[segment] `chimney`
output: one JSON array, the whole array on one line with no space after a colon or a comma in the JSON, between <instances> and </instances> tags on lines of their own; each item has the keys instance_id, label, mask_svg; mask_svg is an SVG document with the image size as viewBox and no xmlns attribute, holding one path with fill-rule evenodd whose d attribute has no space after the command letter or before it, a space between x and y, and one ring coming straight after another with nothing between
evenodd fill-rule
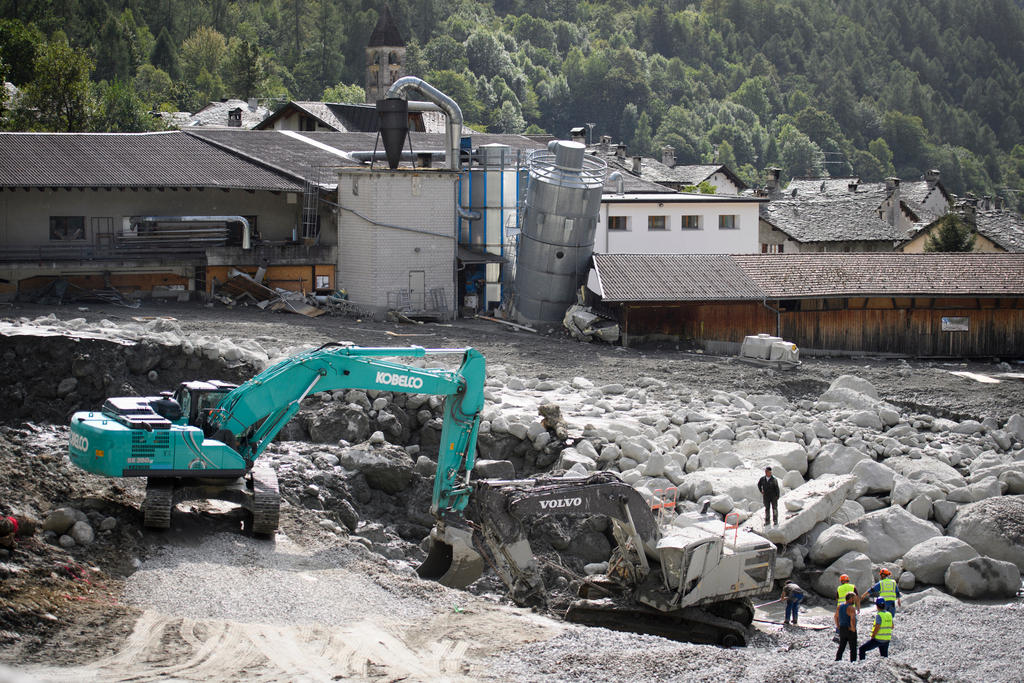
<instances>
[{"instance_id":1,"label":"chimney","mask_svg":"<svg viewBox=\"0 0 1024 683\"><path fill-rule=\"evenodd\" d=\"M618 160L624 160L626 155L626 145L622 143L617 143L616 148L615 155Z\"/></svg>"},{"instance_id":2,"label":"chimney","mask_svg":"<svg viewBox=\"0 0 1024 683\"><path fill-rule=\"evenodd\" d=\"M885 179L886 184L886 188L889 193L888 220L889 225L893 227L897 227L899 223L899 218L901 201L900 192L900 179L896 177L889 177Z\"/></svg>"},{"instance_id":3,"label":"chimney","mask_svg":"<svg viewBox=\"0 0 1024 683\"><path fill-rule=\"evenodd\" d=\"M767 170L766 185L767 193L769 197L774 197L778 196L780 189L779 184L781 169L776 167L769 167Z\"/></svg>"},{"instance_id":4,"label":"chimney","mask_svg":"<svg viewBox=\"0 0 1024 683\"><path fill-rule=\"evenodd\" d=\"M609 153L611 146L611 136L603 135L600 139L600 148L603 153Z\"/></svg>"},{"instance_id":5,"label":"chimney","mask_svg":"<svg viewBox=\"0 0 1024 683\"><path fill-rule=\"evenodd\" d=\"M929 189L933 189L937 183L939 179L940 175L940 171L937 169L929 169L925 174L925 179L927 183Z\"/></svg>"},{"instance_id":6,"label":"chimney","mask_svg":"<svg viewBox=\"0 0 1024 683\"><path fill-rule=\"evenodd\" d=\"M228 111L228 127L242 127L242 111L240 107Z\"/></svg>"},{"instance_id":7,"label":"chimney","mask_svg":"<svg viewBox=\"0 0 1024 683\"><path fill-rule=\"evenodd\" d=\"M977 224L977 206L978 200L969 192L962 204L962 211L964 219L966 222L973 226Z\"/></svg>"},{"instance_id":8,"label":"chimney","mask_svg":"<svg viewBox=\"0 0 1024 683\"><path fill-rule=\"evenodd\" d=\"M252 111L256 111L258 107L258 99L254 97L247 100L248 108Z\"/></svg>"},{"instance_id":9,"label":"chimney","mask_svg":"<svg viewBox=\"0 0 1024 683\"><path fill-rule=\"evenodd\" d=\"M662 163L666 166L673 169L676 164L675 151L672 146L666 146L662 148Z\"/></svg>"},{"instance_id":10,"label":"chimney","mask_svg":"<svg viewBox=\"0 0 1024 683\"><path fill-rule=\"evenodd\" d=\"M993 207L992 198L990 195L984 195L981 208L985 211L992 210Z\"/></svg>"},{"instance_id":11,"label":"chimney","mask_svg":"<svg viewBox=\"0 0 1024 683\"><path fill-rule=\"evenodd\" d=\"M995 196L995 210L1001 212L1003 209L1003 198L999 196Z\"/></svg>"},{"instance_id":12,"label":"chimney","mask_svg":"<svg viewBox=\"0 0 1024 683\"><path fill-rule=\"evenodd\" d=\"M585 127L580 126L570 129L570 135L571 141L577 143L586 144L586 131Z\"/></svg>"},{"instance_id":13,"label":"chimney","mask_svg":"<svg viewBox=\"0 0 1024 683\"><path fill-rule=\"evenodd\" d=\"M858 182L855 180L848 182L848 191L852 193L856 193L857 191L858 186Z\"/></svg>"},{"instance_id":14,"label":"chimney","mask_svg":"<svg viewBox=\"0 0 1024 683\"><path fill-rule=\"evenodd\" d=\"M635 175L639 176L641 174L642 166L642 156L636 155L632 157L632 167L631 172Z\"/></svg>"}]
</instances>

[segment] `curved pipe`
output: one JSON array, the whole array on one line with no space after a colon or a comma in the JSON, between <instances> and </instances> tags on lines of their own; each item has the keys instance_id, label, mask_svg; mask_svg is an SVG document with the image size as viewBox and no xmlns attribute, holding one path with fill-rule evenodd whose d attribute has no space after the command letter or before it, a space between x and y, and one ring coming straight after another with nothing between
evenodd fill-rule
<instances>
[{"instance_id":1,"label":"curved pipe","mask_svg":"<svg viewBox=\"0 0 1024 683\"><path fill-rule=\"evenodd\" d=\"M624 193L624 180L622 174L618 171L614 171L608 175L607 180L616 182L616 194L623 195Z\"/></svg>"},{"instance_id":2,"label":"curved pipe","mask_svg":"<svg viewBox=\"0 0 1024 683\"><path fill-rule=\"evenodd\" d=\"M431 101L437 104L447 116L446 136L447 158L448 169L455 171L459 171L460 144L463 122L463 117L460 106L450 97L422 79L412 76L404 76L391 85L386 94L386 98L401 97L408 99L407 92L411 90L415 90Z\"/></svg>"}]
</instances>

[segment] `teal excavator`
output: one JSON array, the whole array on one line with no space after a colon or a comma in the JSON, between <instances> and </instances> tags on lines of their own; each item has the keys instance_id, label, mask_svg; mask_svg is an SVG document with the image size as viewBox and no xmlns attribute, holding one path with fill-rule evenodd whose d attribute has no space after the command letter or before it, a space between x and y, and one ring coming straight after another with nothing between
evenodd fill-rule
<instances>
[{"instance_id":1,"label":"teal excavator","mask_svg":"<svg viewBox=\"0 0 1024 683\"><path fill-rule=\"evenodd\" d=\"M275 470L257 463L259 457L288 421L298 412L302 399L317 392L352 388L445 396L438 472L435 479L432 510L439 520L459 515L468 503L470 474L474 465L479 417L484 401L485 359L476 349L364 348L341 342L332 342L281 361L240 385L216 381L189 381L159 396L107 398L99 411L75 413L72 417L69 449L72 462L88 472L114 477L146 477L148 490L142 508L144 525L153 528L169 528L172 507L180 501L196 499L222 499L239 504L252 514L252 532L272 535L278 527L280 501ZM416 367L385 358L417 358L443 354L459 354L463 358L457 371Z\"/></svg>"}]
</instances>

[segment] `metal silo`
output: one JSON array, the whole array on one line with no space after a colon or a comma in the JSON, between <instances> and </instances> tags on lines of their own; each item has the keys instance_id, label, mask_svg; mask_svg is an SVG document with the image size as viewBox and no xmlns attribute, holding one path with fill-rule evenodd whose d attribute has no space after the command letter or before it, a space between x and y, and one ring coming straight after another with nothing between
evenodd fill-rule
<instances>
[{"instance_id":1,"label":"metal silo","mask_svg":"<svg viewBox=\"0 0 1024 683\"><path fill-rule=\"evenodd\" d=\"M527 161L529 177L520 229L513 293L513 307L516 318L533 323L560 323L568 307L575 302L577 289L584 281L593 247L607 165L603 159L585 155L585 144L560 140L549 143L547 152L536 152Z\"/></svg>"}]
</instances>

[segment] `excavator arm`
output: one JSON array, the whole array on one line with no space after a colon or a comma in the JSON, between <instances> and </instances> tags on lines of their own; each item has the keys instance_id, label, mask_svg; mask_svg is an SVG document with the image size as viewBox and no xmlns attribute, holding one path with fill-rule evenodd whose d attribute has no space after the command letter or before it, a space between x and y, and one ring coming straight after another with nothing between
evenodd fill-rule
<instances>
[{"instance_id":1,"label":"excavator arm","mask_svg":"<svg viewBox=\"0 0 1024 683\"><path fill-rule=\"evenodd\" d=\"M481 409L484 403L485 360L476 349L366 348L343 343L330 343L282 360L236 388L218 383L187 382L183 387L203 385L209 396L219 391L224 394L213 407L194 414L166 397L135 397L107 399L102 411L76 413L72 418L69 450L72 461L87 471L113 476L233 478L244 475L311 393L350 388L446 396L439 463L432 504L435 514L459 513L467 504ZM456 371L411 366L385 358L417 358L443 354L461 354L462 362Z\"/></svg>"}]
</instances>

